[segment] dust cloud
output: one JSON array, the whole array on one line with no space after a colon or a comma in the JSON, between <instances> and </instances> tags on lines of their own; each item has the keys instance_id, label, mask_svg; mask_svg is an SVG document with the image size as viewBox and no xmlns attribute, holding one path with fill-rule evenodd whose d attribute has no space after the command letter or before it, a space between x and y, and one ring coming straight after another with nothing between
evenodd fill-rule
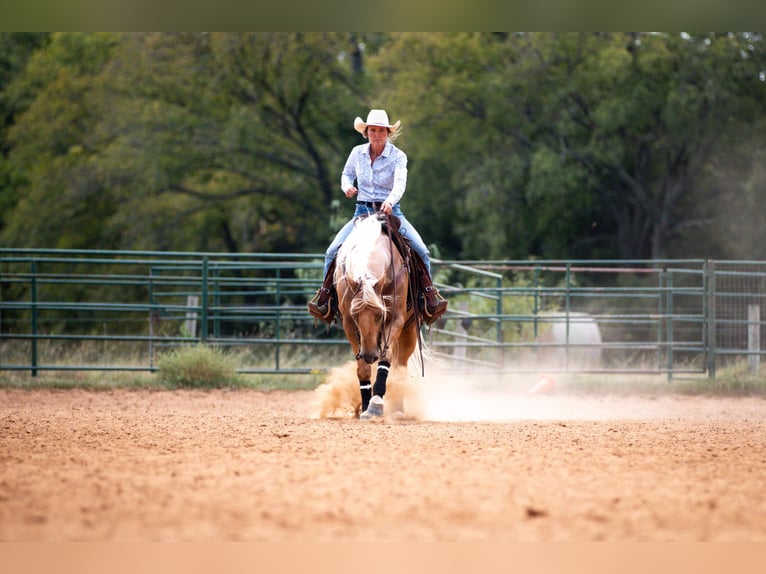
<instances>
[{"instance_id":1,"label":"dust cloud","mask_svg":"<svg viewBox=\"0 0 766 574\"><path fill-rule=\"evenodd\" d=\"M609 395L580 395L567 391L566 381L560 376L540 374L519 375L510 380L486 373L458 374L427 366L423 377L419 369L392 369L385 398L387 415L391 415L396 405L403 404L405 418L425 421L460 422L543 420L588 420L677 418L675 407L679 397L632 397ZM353 361L330 371L325 382L316 389L317 405L313 414L314 418L351 418L358 415L360 398L355 363Z\"/></svg>"},{"instance_id":2,"label":"dust cloud","mask_svg":"<svg viewBox=\"0 0 766 574\"><path fill-rule=\"evenodd\" d=\"M423 405L423 420L457 422L543 420L605 420L613 418L643 418L663 415L657 409L657 404L646 405L630 404L625 398L595 397L580 397L560 392L555 386L556 376L522 377L503 388L489 381L467 375L459 377L436 373L425 377L419 384L419 395ZM549 378L553 385L540 384L544 378Z\"/></svg>"}]
</instances>

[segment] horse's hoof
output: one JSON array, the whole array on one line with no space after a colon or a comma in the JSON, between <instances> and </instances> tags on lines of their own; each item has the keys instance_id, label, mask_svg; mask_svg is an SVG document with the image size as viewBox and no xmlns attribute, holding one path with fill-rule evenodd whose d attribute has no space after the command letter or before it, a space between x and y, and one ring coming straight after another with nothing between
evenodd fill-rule
<instances>
[{"instance_id":1,"label":"horse's hoof","mask_svg":"<svg viewBox=\"0 0 766 574\"><path fill-rule=\"evenodd\" d=\"M375 395L370 400L367 410L361 413L360 420L371 420L383 417L384 411L384 405L382 397Z\"/></svg>"}]
</instances>

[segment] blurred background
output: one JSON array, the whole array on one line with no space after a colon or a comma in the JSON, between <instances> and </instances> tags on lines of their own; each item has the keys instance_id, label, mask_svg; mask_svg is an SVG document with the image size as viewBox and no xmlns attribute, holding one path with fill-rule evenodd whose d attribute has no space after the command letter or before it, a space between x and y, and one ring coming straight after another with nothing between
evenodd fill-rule
<instances>
[{"instance_id":1,"label":"blurred background","mask_svg":"<svg viewBox=\"0 0 766 574\"><path fill-rule=\"evenodd\" d=\"M327 33L186 33L4 32L0 34L0 244L10 247L178 250L227 252L321 252L354 208L340 190L340 170L352 146L365 142L352 127L354 118L380 106L404 126L398 144L410 157L409 183L401 205L437 257L456 259L637 259L682 258L763 259L766 255L764 145L766 54L761 33Z\"/></svg>"}]
</instances>

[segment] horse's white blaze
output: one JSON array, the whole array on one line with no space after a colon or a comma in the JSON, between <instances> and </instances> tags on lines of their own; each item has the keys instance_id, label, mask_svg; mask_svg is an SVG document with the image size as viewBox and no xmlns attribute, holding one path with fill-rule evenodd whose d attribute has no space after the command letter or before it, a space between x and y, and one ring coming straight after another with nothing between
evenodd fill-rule
<instances>
[{"instance_id":1,"label":"horse's white blaze","mask_svg":"<svg viewBox=\"0 0 766 574\"><path fill-rule=\"evenodd\" d=\"M375 217L368 217L357 222L352 232L340 248L338 259L346 280L359 286L359 293L352 304L351 311L353 315L365 306L372 306L377 308L385 314L386 308L375 288L386 268L390 263L390 258L386 255L383 259L383 264L373 270L370 265L372 253L381 254L378 243L381 237L382 223Z\"/></svg>"},{"instance_id":2,"label":"horse's white blaze","mask_svg":"<svg viewBox=\"0 0 766 574\"><path fill-rule=\"evenodd\" d=\"M340 248L339 259L344 264L347 277L357 283L369 281L376 282L378 279L369 268L368 263L371 253L375 252L377 241L381 232L381 222L374 217L367 217L356 224L352 232Z\"/></svg>"}]
</instances>

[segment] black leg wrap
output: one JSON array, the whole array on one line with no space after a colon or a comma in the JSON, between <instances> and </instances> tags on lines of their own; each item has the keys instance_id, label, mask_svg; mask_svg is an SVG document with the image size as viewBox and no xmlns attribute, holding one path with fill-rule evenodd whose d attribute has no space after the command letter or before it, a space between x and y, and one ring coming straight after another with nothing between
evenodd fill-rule
<instances>
[{"instance_id":1,"label":"black leg wrap","mask_svg":"<svg viewBox=\"0 0 766 574\"><path fill-rule=\"evenodd\" d=\"M361 405L361 410L362 412L366 411L369 405L370 399L372 395L372 388L371 381L360 381Z\"/></svg>"},{"instance_id":2,"label":"black leg wrap","mask_svg":"<svg viewBox=\"0 0 766 574\"><path fill-rule=\"evenodd\" d=\"M373 388L373 394L382 397L385 395L386 389L386 384L390 368L390 363L381 360L378 364L376 379Z\"/></svg>"}]
</instances>

